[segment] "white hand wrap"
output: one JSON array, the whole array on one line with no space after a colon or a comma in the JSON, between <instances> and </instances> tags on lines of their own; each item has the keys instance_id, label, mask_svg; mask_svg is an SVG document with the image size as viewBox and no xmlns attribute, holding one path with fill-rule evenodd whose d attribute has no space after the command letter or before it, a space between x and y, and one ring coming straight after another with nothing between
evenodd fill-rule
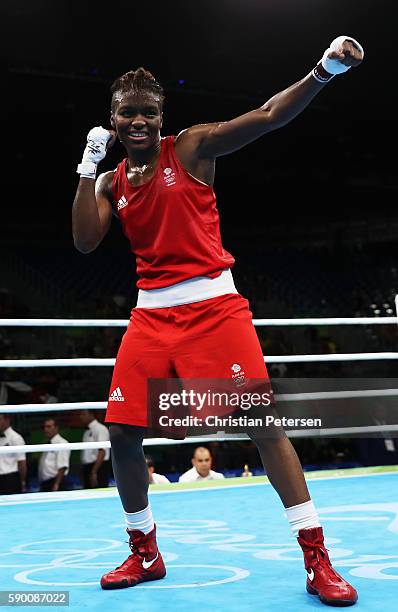
<instances>
[{"instance_id":1,"label":"white hand wrap","mask_svg":"<svg viewBox=\"0 0 398 612\"><path fill-rule=\"evenodd\" d=\"M100 126L91 129L87 136L87 144L83 154L82 161L77 168L77 172L83 177L96 179L97 164L106 156L106 147L108 142L112 137L109 131Z\"/></svg>"},{"instance_id":2,"label":"white hand wrap","mask_svg":"<svg viewBox=\"0 0 398 612\"><path fill-rule=\"evenodd\" d=\"M350 66L347 66L337 59L330 59L328 56L331 51L337 51L342 45L346 41L350 41L360 50L363 55L364 51L360 43L351 37L342 35L338 37L333 40L330 46L324 53L321 62L324 69L329 73L333 75L344 73L350 69Z\"/></svg>"}]
</instances>

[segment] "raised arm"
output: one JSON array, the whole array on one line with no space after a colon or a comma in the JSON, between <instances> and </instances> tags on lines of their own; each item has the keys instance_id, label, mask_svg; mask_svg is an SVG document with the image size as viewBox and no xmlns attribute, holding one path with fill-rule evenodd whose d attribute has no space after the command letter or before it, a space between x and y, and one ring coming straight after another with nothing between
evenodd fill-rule
<instances>
[{"instance_id":1,"label":"raised arm","mask_svg":"<svg viewBox=\"0 0 398 612\"><path fill-rule=\"evenodd\" d=\"M113 144L114 136L110 131L98 127L91 130L88 136L87 145L83 155L82 163L78 167L80 178L72 210L72 229L75 247L82 253L89 253L97 247L108 231L111 223L112 215L112 200L111 187L113 172L107 172L101 175L95 180L97 164L105 157L107 148Z\"/></svg>"},{"instance_id":2,"label":"raised arm","mask_svg":"<svg viewBox=\"0 0 398 612\"><path fill-rule=\"evenodd\" d=\"M264 105L243 115L226 122L200 125L195 126L181 133L181 137L187 144L196 147L198 158L213 158L230 153L239 149L267 133L283 126L290 122L306 108L314 98L334 76L360 64L364 55L362 48L356 40L343 36L334 40L331 45L325 52L322 59L312 72L301 80L269 99Z\"/></svg>"}]
</instances>

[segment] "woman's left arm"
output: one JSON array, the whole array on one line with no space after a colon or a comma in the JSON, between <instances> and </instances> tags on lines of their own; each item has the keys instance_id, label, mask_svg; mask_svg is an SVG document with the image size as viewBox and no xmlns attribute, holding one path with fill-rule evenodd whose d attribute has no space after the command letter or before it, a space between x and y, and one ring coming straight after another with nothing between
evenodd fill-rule
<instances>
[{"instance_id":1,"label":"woman's left arm","mask_svg":"<svg viewBox=\"0 0 398 612\"><path fill-rule=\"evenodd\" d=\"M196 125L181 133L183 140L190 142L194 145L199 158L215 158L236 151L265 134L289 123L307 107L313 99L335 75L345 72L352 67L357 66L362 62L364 55L363 49L359 43L350 37L342 36L334 40L324 54L321 60L310 74L274 96L262 106L227 122Z\"/></svg>"}]
</instances>

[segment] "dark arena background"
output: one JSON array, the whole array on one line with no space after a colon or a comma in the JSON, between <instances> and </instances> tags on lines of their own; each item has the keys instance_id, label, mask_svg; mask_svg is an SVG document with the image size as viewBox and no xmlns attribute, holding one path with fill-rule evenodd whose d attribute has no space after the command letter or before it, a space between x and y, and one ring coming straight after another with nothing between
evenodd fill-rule
<instances>
[{"instance_id":1,"label":"dark arena background","mask_svg":"<svg viewBox=\"0 0 398 612\"><path fill-rule=\"evenodd\" d=\"M267 365L276 389L292 381L300 391L300 380L334 381L340 390L345 380L357 380L360 389L387 389L390 394L342 406L338 398L328 408L337 409L336 432L293 433L291 438L317 501L332 536L335 521L342 520L340 563L362 589L358 610L374 610L394 610L393 581L398 578L396 469L398 464L397 361L398 332L395 299L398 292L398 219L396 42L397 6L389 0L208 0L134 3L115 0L111 3L34 0L3 0L0 8L3 27L4 110L1 114L3 141L3 190L0 234L0 404L27 445L46 443L42 422L56 417L62 436L70 443L81 443L85 429L80 409L57 410L55 404L83 403L102 422L113 367L13 364L8 360L114 359L126 326L63 326L10 324L9 319L128 319L137 297L134 256L117 220L113 218L111 230L95 252L83 255L74 248L71 227L71 209L78 181L77 170L89 130L96 125L110 128L110 85L117 76L142 65L156 76L166 91L162 135L176 134L190 125L228 120L264 104L272 96L308 74L335 36L346 33L360 41L366 51L363 65L333 79L302 114L290 124L217 161L215 185L224 247L237 258L233 271L237 290L249 300L254 319L385 318L387 323L282 325L258 323L256 330L265 356L286 356ZM228 440L223 437L201 443L212 452L212 469L224 475L231 492L174 484L191 465L192 452L200 442L165 444L164 440L146 447L156 470L173 484L150 486L166 539L171 566L184 548L190 556L176 562L172 583L175 610L274 608L296 611L317 607L299 585L277 597L274 580L304 568L290 551L289 536L270 487L253 487L268 482L255 446L249 439ZM21 496L0 496L4 537L0 536L0 591L70 590L70 608L104 610L112 604L123 610L165 610L171 605L162 589L117 592L118 599L108 601L98 586L98 577L123 557L121 514L111 470L108 489L86 492L81 476L80 446L73 450L63 492L39 493L38 469L41 452L27 452L27 483ZM27 508L20 500L42 503L42 516L26 547L7 535L11 525L26 532ZM263 544L235 544L246 539L223 540L223 529L248 531L252 520ZM100 164L100 171L113 169L125 155L118 142ZM102 502L107 524L120 527L110 534L99 520ZM369 534L369 547L360 548L359 526ZM68 531L66 521L73 499L82 505L70 512L74 528ZM329 356L303 361L288 360L293 355ZM120 539L120 550L109 545L111 535ZM221 509L229 492L231 515ZM66 560L63 566L55 561L57 548ZM46 521L59 526L48 537ZM82 538L82 544L69 545L67 538ZM366 423L354 420L366 408ZM252 511L246 510L243 494L251 501ZM272 535L263 533L273 520ZM87 560L106 554L97 564ZM344 421L345 410L356 417ZM338 478L331 487L323 479Z\"/></svg>"}]
</instances>

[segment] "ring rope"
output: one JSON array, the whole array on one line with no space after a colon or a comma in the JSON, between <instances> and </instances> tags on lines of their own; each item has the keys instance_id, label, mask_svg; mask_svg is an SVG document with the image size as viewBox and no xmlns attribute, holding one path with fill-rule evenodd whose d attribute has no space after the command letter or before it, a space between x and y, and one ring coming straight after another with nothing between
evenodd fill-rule
<instances>
[{"instance_id":1,"label":"ring rope","mask_svg":"<svg viewBox=\"0 0 398 612\"><path fill-rule=\"evenodd\" d=\"M332 326L337 325L349 325L398 324L397 316L374 317L350 317L328 318L298 318L294 319L284 318L269 318L253 319L254 326L295 326L318 325ZM120 319L41 319L5 318L0 320L0 326L9 327L22 326L45 327L127 327L129 321Z\"/></svg>"},{"instance_id":2,"label":"ring rope","mask_svg":"<svg viewBox=\"0 0 398 612\"><path fill-rule=\"evenodd\" d=\"M100 441L98 442L75 442L55 444L37 444L6 446L0 446L0 454L16 454L51 451L99 449L111 448L110 441ZM351 427L330 428L311 430L291 430L286 432L287 436L292 438L303 437L308 437L309 433L325 436L335 436L357 434L380 433L380 434L398 431L398 425L378 425ZM219 432L223 435L203 436L191 437L183 439L153 438L144 439L143 446L165 446L179 444L191 444L206 443L216 441L249 440L249 436L238 434L232 435Z\"/></svg>"},{"instance_id":3,"label":"ring rope","mask_svg":"<svg viewBox=\"0 0 398 612\"><path fill-rule=\"evenodd\" d=\"M265 363L293 363L316 362L354 361L375 360L385 360L398 359L398 352L374 352L370 353L348 353L344 354L336 353L328 354L290 355L281 355L264 357ZM0 360L0 367L12 368L33 367L61 367L84 366L107 367L114 366L116 358L62 358L60 359L8 359Z\"/></svg>"},{"instance_id":4,"label":"ring rope","mask_svg":"<svg viewBox=\"0 0 398 612\"><path fill-rule=\"evenodd\" d=\"M309 392L285 394L275 394L275 400L278 402L301 401L310 401L328 399L349 399L362 398L385 397L393 397L398 396L398 389L376 389L374 390L351 390L319 392ZM27 413L44 412L65 411L80 410L89 408L98 410L107 408L107 402L73 402L65 403L31 404L1 405L0 409L2 413Z\"/></svg>"}]
</instances>

